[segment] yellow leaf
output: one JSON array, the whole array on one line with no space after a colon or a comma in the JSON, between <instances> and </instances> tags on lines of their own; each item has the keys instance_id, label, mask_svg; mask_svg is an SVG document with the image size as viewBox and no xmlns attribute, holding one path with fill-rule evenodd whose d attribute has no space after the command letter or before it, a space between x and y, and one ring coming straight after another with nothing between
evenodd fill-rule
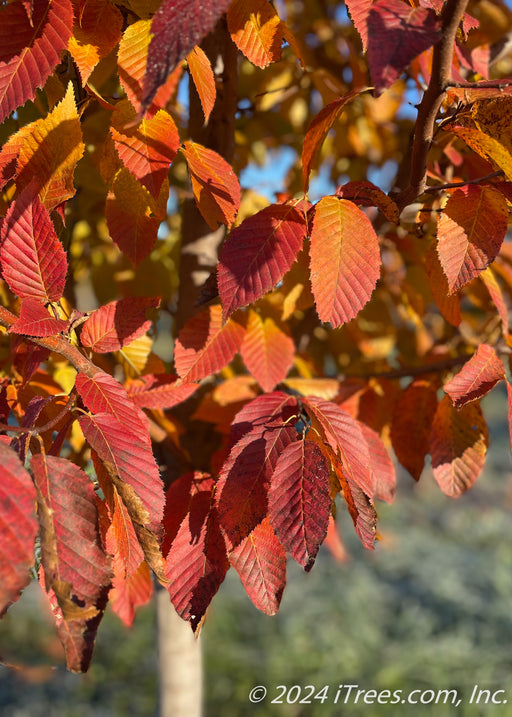
<instances>
[{"instance_id":1,"label":"yellow leaf","mask_svg":"<svg viewBox=\"0 0 512 717\"><path fill-rule=\"evenodd\" d=\"M68 49L78 67L82 81L82 85L85 86L93 70L101 59L107 55L118 43L121 37L123 18L119 9L108 0L85 0L81 5L77 20L77 15L75 11L75 22L73 30L73 35L68 42Z\"/></svg>"}]
</instances>

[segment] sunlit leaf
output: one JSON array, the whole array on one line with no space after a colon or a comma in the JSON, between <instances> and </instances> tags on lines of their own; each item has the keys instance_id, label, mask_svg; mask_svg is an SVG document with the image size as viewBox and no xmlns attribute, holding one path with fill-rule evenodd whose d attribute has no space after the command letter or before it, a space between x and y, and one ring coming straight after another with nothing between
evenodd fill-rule
<instances>
[{"instance_id":1,"label":"sunlit leaf","mask_svg":"<svg viewBox=\"0 0 512 717\"><path fill-rule=\"evenodd\" d=\"M235 44L254 65L262 68L267 67L270 63L280 59L283 34L279 17L273 7L268 0L234 0L229 7L227 14L228 29Z\"/></svg>"},{"instance_id":2,"label":"sunlit leaf","mask_svg":"<svg viewBox=\"0 0 512 717\"><path fill-rule=\"evenodd\" d=\"M285 378L293 363L295 349L293 341L290 336L281 329L271 317L264 318L251 309L249 315L246 332L240 349L241 355L247 368L257 380L263 389L268 392L273 390L275 386Z\"/></svg>"},{"instance_id":3,"label":"sunlit leaf","mask_svg":"<svg viewBox=\"0 0 512 717\"><path fill-rule=\"evenodd\" d=\"M82 84L86 84L93 70L101 59L107 56L110 51L118 44L121 37L123 22L123 16L118 7L109 0L75 0L75 20L73 28L73 34L68 44L68 48L79 70Z\"/></svg>"},{"instance_id":4,"label":"sunlit leaf","mask_svg":"<svg viewBox=\"0 0 512 717\"><path fill-rule=\"evenodd\" d=\"M119 301L110 302L93 312L83 324L80 337L81 343L98 353L105 353L117 350L146 333L151 326L151 321L146 319L146 310L159 306L159 298L128 297Z\"/></svg>"},{"instance_id":5,"label":"sunlit leaf","mask_svg":"<svg viewBox=\"0 0 512 717\"><path fill-rule=\"evenodd\" d=\"M31 298L25 298L21 304L20 313L19 317L10 328L10 332L26 335L40 337L56 335L64 331L68 328L69 322L54 317L38 300Z\"/></svg>"},{"instance_id":6,"label":"sunlit leaf","mask_svg":"<svg viewBox=\"0 0 512 717\"><path fill-rule=\"evenodd\" d=\"M470 402L482 397L487 393L501 380L505 378L505 369L503 364L496 354L494 348L488 344L482 343L478 347L474 355L466 362L461 370L448 382L443 387L444 391L450 396L456 408L460 408Z\"/></svg>"},{"instance_id":7,"label":"sunlit leaf","mask_svg":"<svg viewBox=\"0 0 512 717\"><path fill-rule=\"evenodd\" d=\"M205 52L197 45L187 56L187 64L199 97L204 114L205 122L208 122L212 110L215 103L216 95L216 91L215 78L211 64Z\"/></svg>"}]
</instances>

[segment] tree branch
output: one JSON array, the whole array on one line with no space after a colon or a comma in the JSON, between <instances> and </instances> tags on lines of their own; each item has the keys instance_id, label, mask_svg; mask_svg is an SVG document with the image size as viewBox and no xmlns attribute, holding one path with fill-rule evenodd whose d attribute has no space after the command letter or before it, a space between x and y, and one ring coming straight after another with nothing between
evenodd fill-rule
<instances>
[{"instance_id":1,"label":"tree branch","mask_svg":"<svg viewBox=\"0 0 512 717\"><path fill-rule=\"evenodd\" d=\"M478 184L485 181L498 177L503 176L504 174L503 170L498 170L482 177L471 180L462 181L443 184L426 187L424 190L424 193L433 193L447 189L457 188L473 184Z\"/></svg>"},{"instance_id":2,"label":"tree branch","mask_svg":"<svg viewBox=\"0 0 512 717\"><path fill-rule=\"evenodd\" d=\"M457 29L468 4L468 0L447 0L441 15L441 40L433 47L432 71L430 81L419 106L410 158L409 185L394 198L401 210L413 201L418 195L422 194L426 186L427 168L427 160L433 137L436 118L445 96L445 91L451 83L451 68L453 52Z\"/></svg>"},{"instance_id":3,"label":"tree branch","mask_svg":"<svg viewBox=\"0 0 512 717\"><path fill-rule=\"evenodd\" d=\"M63 336L36 337L28 336L24 336L25 340L59 354L68 360L75 368L78 372L82 373L91 378L96 374L103 371L94 364L91 360L84 356L78 348L74 346ZM9 329L18 317L0 305L0 326Z\"/></svg>"}]
</instances>

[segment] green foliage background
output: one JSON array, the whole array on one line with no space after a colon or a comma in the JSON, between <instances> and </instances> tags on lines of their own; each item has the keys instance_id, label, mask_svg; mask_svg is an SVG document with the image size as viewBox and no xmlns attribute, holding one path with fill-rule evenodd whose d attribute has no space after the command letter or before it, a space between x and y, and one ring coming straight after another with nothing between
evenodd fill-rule
<instances>
[{"instance_id":1,"label":"green foliage background","mask_svg":"<svg viewBox=\"0 0 512 717\"><path fill-rule=\"evenodd\" d=\"M506 397L495 392L483 404L491 429L490 453L484 474L470 492L455 502L442 495L427 468L418 485L401 473L396 504L379 506L381 540L373 554L360 548L347 515L340 516L343 537L352 559L340 566L324 551L309 576L289 562L289 582L279 615L271 619L257 612L244 593L236 574L232 570L212 605L202 634L206 664L206 716L235 717L277 715L285 717L347 715L383 716L396 714L475 715L512 716L512 494L510 449L506 425ZM147 717L157 713L155 617L151 607L140 610L134 629L128 630L109 612L100 628L92 669L84 677L68 674L52 653L56 645L51 625L39 616L37 590L30 589L0 623L0 657L7 663L57 666L52 670L15 671L0 665L0 714L4 717ZM476 707L384 705L334 705L330 702L298 705L249 704L248 693L254 685L266 685L271 699L277 695L276 684L330 686L331 697L339 684L353 683L370 690L459 689L467 699L476 683L483 689L506 689L509 705Z\"/></svg>"}]
</instances>

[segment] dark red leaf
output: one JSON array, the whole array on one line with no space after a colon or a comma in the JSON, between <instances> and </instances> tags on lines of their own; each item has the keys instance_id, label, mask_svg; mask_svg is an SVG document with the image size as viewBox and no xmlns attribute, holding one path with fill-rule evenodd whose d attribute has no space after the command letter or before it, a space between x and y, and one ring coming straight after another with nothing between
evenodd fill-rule
<instances>
[{"instance_id":1,"label":"dark red leaf","mask_svg":"<svg viewBox=\"0 0 512 717\"><path fill-rule=\"evenodd\" d=\"M267 517L229 554L229 561L237 572L248 595L256 607L268 615L273 615L277 613L286 583L286 556L284 548L277 538Z\"/></svg>"},{"instance_id":2,"label":"dark red leaf","mask_svg":"<svg viewBox=\"0 0 512 717\"><path fill-rule=\"evenodd\" d=\"M166 500L163 519L164 533L162 544L162 554L166 556L173 541L176 536L180 526L189 512L191 500L193 496L202 491L206 491L210 494L214 484L212 477L208 474L197 471L185 474L174 481L169 487L166 492Z\"/></svg>"},{"instance_id":3,"label":"dark red leaf","mask_svg":"<svg viewBox=\"0 0 512 717\"><path fill-rule=\"evenodd\" d=\"M34 543L38 530L38 525L35 514L35 504L36 492L30 476L14 451L6 443L0 442L0 457L2 468L0 475L0 616L4 614L10 605L17 600L22 590L31 580L30 569L34 563Z\"/></svg>"},{"instance_id":4,"label":"dark red leaf","mask_svg":"<svg viewBox=\"0 0 512 717\"><path fill-rule=\"evenodd\" d=\"M409 3L399 0L379 0L371 6L368 17L368 58L372 80L378 94L395 82L413 59L441 39L441 22L434 11L420 7L412 9Z\"/></svg>"},{"instance_id":5,"label":"dark red leaf","mask_svg":"<svg viewBox=\"0 0 512 717\"><path fill-rule=\"evenodd\" d=\"M142 101L142 111L148 108L157 91L166 81L169 75L174 69L189 53L214 27L216 22L227 9L231 0L164 0L160 6L153 19L151 27L153 38L149 47Z\"/></svg>"},{"instance_id":6,"label":"dark red leaf","mask_svg":"<svg viewBox=\"0 0 512 717\"><path fill-rule=\"evenodd\" d=\"M277 536L285 548L298 563L307 571L311 570L320 546L326 536L332 501L330 495L329 469L326 459L317 445L311 441L297 440L285 446L277 461L271 483L268 499L269 518Z\"/></svg>"},{"instance_id":7,"label":"dark red leaf","mask_svg":"<svg viewBox=\"0 0 512 717\"><path fill-rule=\"evenodd\" d=\"M200 628L206 609L223 581L229 566L225 542L220 527L216 508L213 502L212 491L202 491L192 496L188 515L182 523L170 548L166 561L166 577L169 581L168 590L174 606L181 617L190 622L195 633Z\"/></svg>"},{"instance_id":8,"label":"dark red leaf","mask_svg":"<svg viewBox=\"0 0 512 717\"><path fill-rule=\"evenodd\" d=\"M276 204L268 207L245 220L230 233L222 247L219 258L218 273L218 286L222 302L224 319L230 316L236 309L255 301L273 289L291 267L303 243L307 231L304 215L292 205Z\"/></svg>"}]
</instances>

